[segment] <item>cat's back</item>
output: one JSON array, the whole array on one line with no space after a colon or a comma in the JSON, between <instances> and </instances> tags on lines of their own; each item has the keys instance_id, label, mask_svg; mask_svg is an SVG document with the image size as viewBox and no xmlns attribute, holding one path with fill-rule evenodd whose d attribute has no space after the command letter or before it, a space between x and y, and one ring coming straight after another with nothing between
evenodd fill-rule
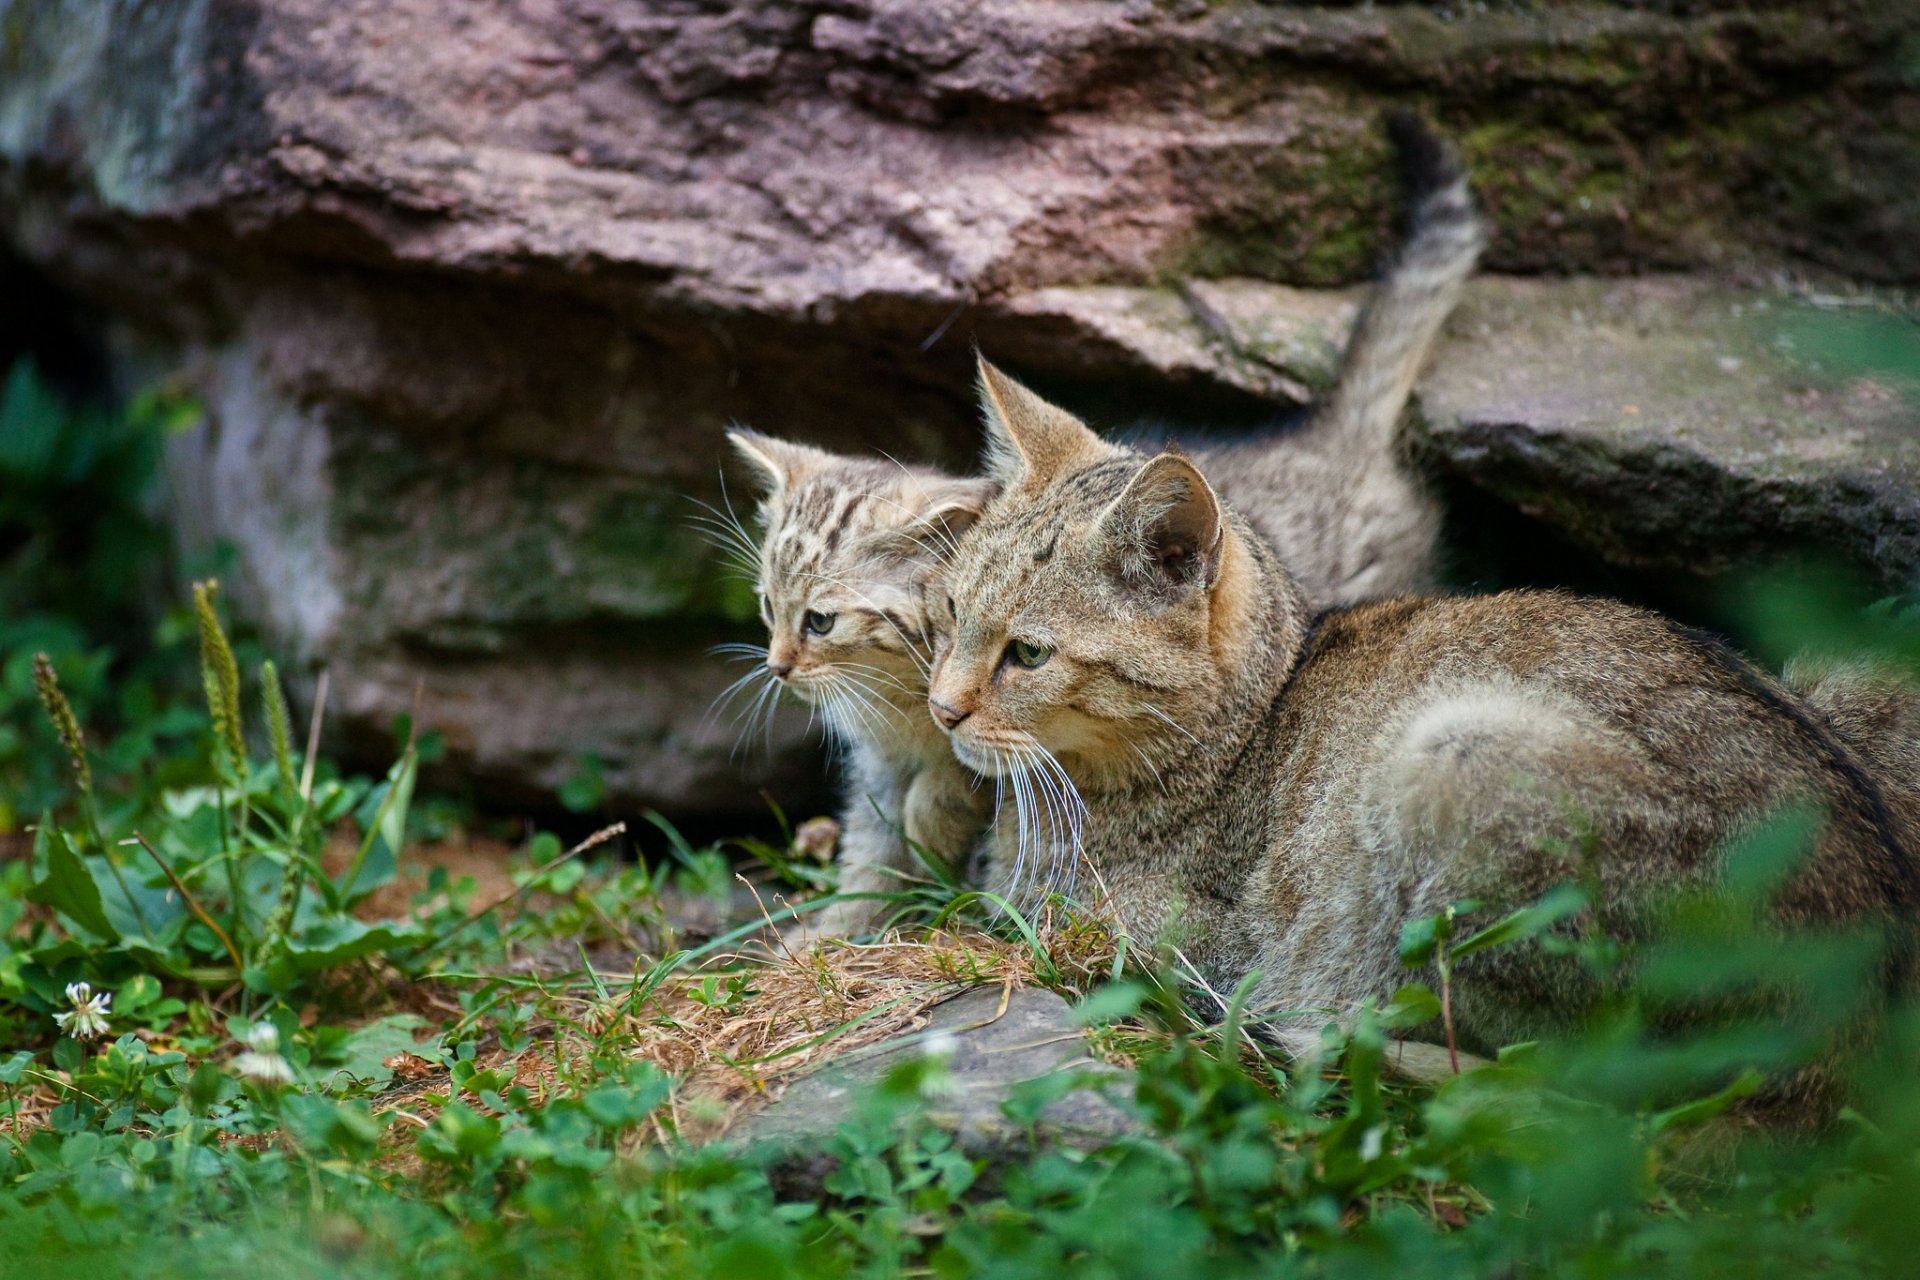
<instances>
[{"instance_id":1,"label":"cat's back","mask_svg":"<svg viewBox=\"0 0 1920 1280\"><path fill-rule=\"evenodd\" d=\"M1572 696L1612 724L1658 745L1698 724L1689 718L1689 708L1703 703L1775 726L1804 720L1791 696L1714 639L1656 614L1617 602L1553 592L1515 591L1482 596L1405 597L1326 612L1315 621L1298 667L1275 713L1310 719L1320 699L1335 699L1353 712L1362 706L1385 720L1423 696L1461 683L1494 681Z\"/></svg>"},{"instance_id":2,"label":"cat's back","mask_svg":"<svg viewBox=\"0 0 1920 1280\"><path fill-rule=\"evenodd\" d=\"M1688 833L1685 848L1632 850L1634 857L1696 859L1746 824L1796 804L1811 803L1831 815L1821 855L1825 883L1806 889L1808 913L1840 916L1891 897L1908 896L1906 857L1874 778L1795 697L1716 641L1649 612L1611 601L1547 592L1510 592L1487 596L1404 598L1329 612L1318 619L1291 680L1269 711L1263 745L1270 766L1277 844L1334 840L1366 784L1391 756L1432 760L1432 771L1498 769L1506 739L1570 733L1607 754L1607 768L1633 771L1633 789L1678 819L1666 829ZM1577 795L1582 778L1479 778L1481 785L1527 787L1564 781ZM1555 756L1577 775L1582 757L1576 752Z\"/></svg>"}]
</instances>

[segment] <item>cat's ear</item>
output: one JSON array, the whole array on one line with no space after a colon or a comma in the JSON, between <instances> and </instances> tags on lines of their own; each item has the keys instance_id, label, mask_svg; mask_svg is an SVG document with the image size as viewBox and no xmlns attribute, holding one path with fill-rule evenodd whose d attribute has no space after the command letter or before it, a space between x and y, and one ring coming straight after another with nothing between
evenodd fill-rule
<instances>
[{"instance_id":1,"label":"cat's ear","mask_svg":"<svg viewBox=\"0 0 1920 1280\"><path fill-rule=\"evenodd\" d=\"M1112 449L1075 416L1043 399L982 358L978 358L978 385L987 434L986 468L989 475L1009 489L1039 488L1061 475L1107 456Z\"/></svg>"},{"instance_id":2,"label":"cat's ear","mask_svg":"<svg viewBox=\"0 0 1920 1280\"><path fill-rule=\"evenodd\" d=\"M1189 459L1176 452L1166 452L1147 461L1101 517L1102 533L1111 541L1123 579L1163 592L1211 589L1219 570L1225 534L1221 505L1210 484Z\"/></svg>"},{"instance_id":3,"label":"cat's ear","mask_svg":"<svg viewBox=\"0 0 1920 1280\"><path fill-rule=\"evenodd\" d=\"M727 438L742 458L750 464L765 493L773 493L792 487L832 463L832 455L811 446L781 440L744 428L735 427L727 432Z\"/></svg>"},{"instance_id":4,"label":"cat's ear","mask_svg":"<svg viewBox=\"0 0 1920 1280\"><path fill-rule=\"evenodd\" d=\"M959 540L978 519L998 489L992 481L978 478L956 479L943 480L926 488L912 517L905 525L882 536L875 544L875 550L907 558L930 557L944 562L957 548Z\"/></svg>"}]
</instances>

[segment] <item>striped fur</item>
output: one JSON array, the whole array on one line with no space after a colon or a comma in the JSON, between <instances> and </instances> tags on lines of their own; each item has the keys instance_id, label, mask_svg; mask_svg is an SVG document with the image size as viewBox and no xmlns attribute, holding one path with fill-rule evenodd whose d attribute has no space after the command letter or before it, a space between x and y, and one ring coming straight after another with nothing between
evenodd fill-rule
<instances>
[{"instance_id":1,"label":"striped fur","mask_svg":"<svg viewBox=\"0 0 1920 1280\"><path fill-rule=\"evenodd\" d=\"M1436 506L1398 458L1394 432L1414 381L1477 258L1484 237L1465 178L1449 152L1421 127L1403 119L1391 126L1410 176L1409 235L1355 329L1336 388L1303 427L1200 452L1212 472L1228 478L1227 491L1296 567L1310 600L1344 604L1429 581L1438 524ZM922 560L878 562L865 554L868 542L917 517L918 501L889 487L958 484L925 469L839 456L741 431L733 440L770 490L758 542L733 529L726 536L749 541L773 649L798 636L799 619L818 584L829 578L854 578L888 606L836 644L815 646L824 672L837 661L881 668L874 693L897 711L911 705L912 732L889 713L828 717L849 755L842 884L859 892L882 888L912 860L896 829L943 853L969 845L987 820L980 806L993 792L971 789L924 710L925 678L910 668L944 618L920 611L913 592L928 580ZM1033 805L1072 806L1039 781L1008 783ZM1012 447L1003 435L990 435L988 475L1002 474L1015 460L992 451ZM823 918L828 931L864 923L862 913L852 908ZM843 518L859 523L860 536L834 531ZM848 501L853 493L881 493L887 500ZM914 688L912 698L887 681Z\"/></svg>"},{"instance_id":2,"label":"striped fur","mask_svg":"<svg viewBox=\"0 0 1920 1280\"><path fill-rule=\"evenodd\" d=\"M1661 890L1714 878L1730 842L1775 812L1810 801L1828 816L1810 865L1777 898L1781 919L1796 925L1872 920L1903 939L1916 901L1909 851L1870 769L1793 694L1718 647L1627 605L1534 592L1459 599L1408 597L1316 614L1279 556L1184 455L1145 456L1110 443L984 365L1003 486L944 570L953 623L938 650L929 691L963 763L1034 794L997 818L989 843L1000 880L1016 891L1065 885L1083 859L1132 937L1169 939L1226 987L1255 972L1261 1008L1348 1011L1405 981L1396 950L1400 924L1470 896L1502 911L1580 874L1584 848L1604 890L1601 925L1630 937ZM1484 1050L1563 1026L1594 994L1578 964L1533 948L1494 953L1464 966L1456 1011L1465 1045ZM1801 1103L1824 1087L1818 1072L1792 1082Z\"/></svg>"},{"instance_id":3,"label":"striped fur","mask_svg":"<svg viewBox=\"0 0 1920 1280\"><path fill-rule=\"evenodd\" d=\"M1920 850L1920 681L1911 670L1886 662L1841 659L1809 653L1790 661L1781 679L1875 776L1908 849Z\"/></svg>"},{"instance_id":4,"label":"striped fur","mask_svg":"<svg viewBox=\"0 0 1920 1280\"><path fill-rule=\"evenodd\" d=\"M879 460L851 458L737 429L729 436L764 488L758 540L735 528L727 536L751 557L761 614L770 636L760 677L767 688L784 687L817 709L845 754L846 796L840 844L842 893L867 894L894 891L915 864L908 840L939 853L964 854L988 818L992 792L960 768L925 710L926 672L932 649L923 596L939 550L946 549L983 506L991 491L987 483ZM874 922L874 901L853 899L812 917L810 931L829 935L857 932ZM808 624L830 617L824 633Z\"/></svg>"},{"instance_id":5,"label":"striped fur","mask_svg":"<svg viewBox=\"0 0 1920 1280\"><path fill-rule=\"evenodd\" d=\"M1337 383L1301 428L1192 451L1220 492L1283 555L1308 599L1335 605L1432 588L1440 520L1438 502L1405 463L1396 432L1414 385L1485 246L1486 232L1465 173L1450 149L1411 116L1395 116L1388 123L1406 170L1410 201L1409 231L1396 260L1379 282L1350 336Z\"/></svg>"}]
</instances>

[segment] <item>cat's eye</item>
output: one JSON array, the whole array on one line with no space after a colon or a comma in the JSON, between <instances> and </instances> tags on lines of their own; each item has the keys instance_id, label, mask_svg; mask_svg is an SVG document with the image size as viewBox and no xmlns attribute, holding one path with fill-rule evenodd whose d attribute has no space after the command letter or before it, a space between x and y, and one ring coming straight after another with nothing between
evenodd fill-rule
<instances>
[{"instance_id":1,"label":"cat's eye","mask_svg":"<svg viewBox=\"0 0 1920 1280\"><path fill-rule=\"evenodd\" d=\"M954 599L949 595L946 601L950 618L957 623L957 611Z\"/></svg>"},{"instance_id":2,"label":"cat's eye","mask_svg":"<svg viewBox=\"0 0 1920 1280\"><path fill-rule=\"evenodd\" d=\"M1029 669L1039 668L1049 660L1054 652L1050 647L1022 640L1014 640L1009 643L1006 653L1008 658L1018 666Z\"/></svg>"},{"instance_id":3,"label":"cat's eye","mask_svg":"<svg viewBox=\"0 0 1920 1280\"><path fill-rule=\"evenodd\" d=\"M831 631L838 615L809 609L803 616L802 625L803 635L824 636Z\"/></svg>"}]
</instances>

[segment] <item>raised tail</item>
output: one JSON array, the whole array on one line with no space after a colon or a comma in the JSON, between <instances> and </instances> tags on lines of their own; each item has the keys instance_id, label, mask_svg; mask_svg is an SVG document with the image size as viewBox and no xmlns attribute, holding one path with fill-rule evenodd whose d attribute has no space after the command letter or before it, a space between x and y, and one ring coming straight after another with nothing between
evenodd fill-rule
<instances>
[{"instance_id":1,"label":"raised tail","mask_svg":"<svg viewBox=\"0 0 1920 1280\"><path fill-rule=\"evenodd\" d=\"M1310 426L1327 444L1377 454L1388 453L1395 427L1443 323L1453 311L1485 245L1487 233L1464 170L1452 148L1411 113L1397 112L1388 117L1386 128L1400 158L1409 193L1409 232L1393 265L1376 286L1349 339L1338 380Z\"/></svg>"}]
</instances>

